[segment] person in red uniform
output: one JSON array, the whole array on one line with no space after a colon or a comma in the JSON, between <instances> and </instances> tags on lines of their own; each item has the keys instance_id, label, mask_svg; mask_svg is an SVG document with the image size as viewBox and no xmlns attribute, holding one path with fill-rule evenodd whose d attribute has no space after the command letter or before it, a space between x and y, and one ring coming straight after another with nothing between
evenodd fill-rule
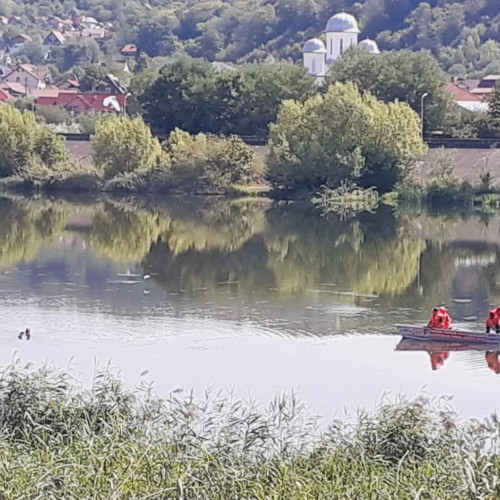
<instances>
[{"instance_id":1,"label":"person in red uniform","mask_svg":"<svg viewBox=\"0 0 500 500\"><path fill-rule=\"evenodd\" d=\"M496 332L496 333L500 333L500 307L496 307L489 312L487 317L486 320L486 332L488 333L492 330Z\"/></svg>"},{"instance_id":2,"label":"person in red uniform","mask_svg":"<svg viewBox=\"0 0 500 500\"><path fill-rule=\"evenodd\" d=\"M443 307L433 308L431 319L428 325L429 328L448 329L453 329L452 323L452 319L447 310Z\"/></svg>"}]
</instances>

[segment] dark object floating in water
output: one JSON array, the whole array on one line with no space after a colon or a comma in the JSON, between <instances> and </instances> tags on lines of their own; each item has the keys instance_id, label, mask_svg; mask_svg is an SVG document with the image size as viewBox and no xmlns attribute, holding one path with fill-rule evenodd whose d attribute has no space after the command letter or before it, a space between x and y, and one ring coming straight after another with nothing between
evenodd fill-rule
<instances>
[{"instance_id":1,"label":"dark object floating in water","mask_svg":"<svg viewBox=\"0 0 500 500\"><path fill-rule=\"evenodd\" d=\"M25 331L21 331L18 336L18 339L22 339L25 334L26 336L26 340L30 340L31 334L31 332L29 328L25 328L27 329Z\"/></svg>"}]
</instances>

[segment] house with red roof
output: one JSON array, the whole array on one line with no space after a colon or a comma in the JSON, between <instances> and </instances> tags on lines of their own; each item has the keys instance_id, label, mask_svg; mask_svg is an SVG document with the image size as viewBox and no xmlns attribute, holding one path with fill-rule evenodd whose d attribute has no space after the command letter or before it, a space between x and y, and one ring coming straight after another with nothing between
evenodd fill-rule
<instances>
[{"instance_id":1,"label":"house with red roof","mask_svg":"<svg viewBox=\"0 0 500 500\"><path fill-rule=\"evenodd\" d=\"M78 90L80 86L80 82L75 78L71 78L57 85L58 89L63 90L68 90L73 89Z\"/></svg>"},{"instance_id":2,"label":"house with red roof","mask_svg":"<svg viewBox=\"0 0 500 500\"><path fill-rule=\"evenodd\" d=\"M8 102L13 100L13 98L9 93L8 91L1 88L0 89L0 102L4 102L2 103Z\"/></svg>"},{"instance_id":3,"label":"house with red roof","mask_svg":"<svg viewBox=\"0 0 500 500\"><path fill-rule=\"evenodd\" d=\"M2 82L0 85L0 89L6 92L15 98L21 98L27 96L28 91L21 83L16 83Z\"/></svg>"},{"instance_id":4,"label":"house with red roof","mask_svg":"<svg viewBox=\"0 0 500 500\"><path fill-rule=\"evenodd\" d=\"M107 112L114 113L120 113L124 112L126 96L128 95L119 93L85 93L70 91L60 91L57 96L40 96L37 100L38 106L57 106L66 108L70 112L74 114L82 113L91 111L101 113Z\"/></svg>"},{"instance_id":5,"label":"house with red roof","mask_svg":"<svg viewBox=\"0 0 500 500\"><path fill-rule=\"evenodd\" d=\"M129 57L133 57L137 55L138 50L135 44L127 44L120 51L123 56Z\"/></svg>"},{"instance_id":6,"label":"house with red roof","mask_svg":"<svg viewBox=\"0 0 500 500\"><path fill-rule=\"evenodd\" d=\"M447 89L452 95L455 102L461 109L473 112L486 112L488 109L488 103L483 101L479 96L474 94L468 90L458 83L453 80L447 84Z\"/></svg>"}]
</instances>

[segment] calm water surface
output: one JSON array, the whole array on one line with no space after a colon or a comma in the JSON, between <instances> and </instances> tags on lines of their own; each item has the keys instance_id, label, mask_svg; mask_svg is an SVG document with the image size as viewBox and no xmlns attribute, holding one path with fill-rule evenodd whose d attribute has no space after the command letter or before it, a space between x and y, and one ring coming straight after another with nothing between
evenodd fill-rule
<instances>
[{"instance_id":1,"label":"calm water surface","mask_svg":"<svg viewBox=\"0 0 500 500\"><path fill-rule=\"evenodd\" d=\"M433 371L429 351L395 351L400 340L393 326L397 322L425 323L434 304L447 304L459 326L483 329L483 319L492 304L500 303L500 216L450 215L395 211L388 207L355 218L321 217L302 204L245 201L174 199L149 204L135 201L100 201L92 203L4 198L0 200L0 313L2 318L0 363L7 363L14 357L38 363L48 360L63 368L70 363L74 371L89 380L96 364L113 363L132 384L145 369L163 393L179 388L202 390L212 386L267 401L279 391L296 390L314 411L328 417L341 414L346 407L371 405L385 393L453 395L456 406L467 416L483 416L497 410L500 379L482 351L451 351L443 366ZM34 334L29 342L16 339L18 331L28 325Z\"/></svg>"}]
</instances>

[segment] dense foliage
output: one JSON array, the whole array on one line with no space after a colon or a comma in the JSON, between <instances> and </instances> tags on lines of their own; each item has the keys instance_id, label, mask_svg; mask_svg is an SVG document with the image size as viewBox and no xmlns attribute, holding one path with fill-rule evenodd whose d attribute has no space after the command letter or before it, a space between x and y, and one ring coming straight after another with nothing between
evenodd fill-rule
<instances>
[{"instance_id":1,"label":"dense foliage","mask_svg":"<svg viewBox=\"0 0 500 500\"><path fill-rule=\"evenodd\" d=\"M180 187L191 192L202 192L224 190L231 186L248 184L254 176L254 154L250 147L243 142L239 137L233 136L226 138L211 137L201 133L194 136L184 131L176 129L170 135L164 146L171 164L171 182L173 186Z\"/></svg>"},{"instance_id":2,"label":"dense foliage","mask_svg":"<svg viewBox=\"0 0 500 500\"><path fill-rule=\"evenodd\" d=\"M64 140L53 132L48 127L38 123L34 114L30 112L23 113L11 105L0 104L0 177L25 174L29 169L42 169L53 170L59 165L67 161L67 154L64 144Z\"/></svg>"},{"instance_id":3,"label":"dense foliage","mask_svg":"<svg viewBox=\"0 0 500 500\"><path fill-rule=\"evenodd\" d=\"M140 78L134 88L139 93L138 98L145 119L155 131L167 133L177 128L193 133L203 132L207 133L249 135L267 135L269 123L275 121L277 113L282 101L286 99L305 99L317 92L314 81L303 68L289 64L261 65L250 65L242 68L238 71L224 71L218 72L208 63L187 58L182 58L163 67L158 76L154 75L151 79Z\"/></svg>"},{"instance_id":4,"label":"dense foliage","mask_svg":"<svg viewBox=\"0 0 500 500\"><path fill-rule=\"evenodd\" d=\"M289 190L305 189L309 191L325 186L333 188L340 186L343 181L355 182L364 188L373 186L382 191L390 191L397 182L404 179L415 165L416 159L426 150L422 141L418 115L405 103L383 103L370 94L360 94L355 84L336 84L331 86L325 95L312 97L302 104L294 101L286 101L280 111L277 123L271 126L270 149L268 165L268 177L275 188Z\"/></svg>"},{"instance_id":5,"label":"dense foliage","mask_svg":"<svg viewBox=\"0 0 500 500\"><path fill-rule=\"evenodd\" d=\"M132 119L125 117L115 117L101 120L96 126L96 130L92 138L92 144L95 152L94 159L97 167L101 169L105 177L111 178L117 175L138 170L148 170L159 165L161 158L161 149L159 141L153 137L149 128L141 118Z\"/></svg>"},{"instance_id":6,"label":"dense foliage","mask_svg":"<svg viewBox=\"0 0 500 500\"><path fill-rule=\"evenodd\" d=\"M374 411L359 411L354 424L336 421L324 432L320 432L316 421L293 396L280 396L265 407L218 395L208 395L203 399L173 394L163 400L159 399L144 382L135 390L127 389L121 381L108 373L98 373L90 390L82 388L69 375L45 368L31 372L18 366L2 369L0 377L0 403L2 442L0 453L0 494L5 497L100 498L269 498L297 499L308 498L387 498L413 499L417 497L450 499L493 498L498 497L498 460L499 432L497 419L460 423L456 415L444 402L424 398L381 402Z\"/></svg>"},{"instance_id":7,"label":"dense foliage","mask_svg":"<svg viewBox=\"0 0 500 500\"><path fill-rule=\"evenodd\" d=\"M376 97L386 102L392 102L397 100L408 103L420 115L422 104L422 96L426 93L424 109L424 123L425 131L442 130L448 131L450 127L457 119L457 108L450 93L445 87L447 80L446 76L440 69L434 57L428 52L395 51L374 55L365 50L351 50L332 66L328 76L328 82L351 82L356 83L361 91L368 91Z\"/></svg>"},{"instance_id":8,"label":"dense foliage","mask_svg":"<svg viewBox=\"0 0 500 500\"><path fill-rule=\"evenodd\" d=\"M32 0L28 3L17 0L1 0L0 14L19 15L23 24L22 29L29 32L35 43L29 46L26 55L35 63L40 61L43 55L39 49L40 42L50 30L43 29L36 17L56 14L62 17L71 17L83 13L112 24L107 38L98 44L89 42L81 46L63 47L54 59L61 71L71 63L77 64L94 62L117 54L125 43L135 43L141 51L153 57L164 56L180 51L192 56L231 61L254 61L269 58L285 58L300 59L300 47L305 39L321 33L331 15L346 9L356 15L360 20L363 35L377 39L382 49L428 49L437 57L443 68L456 75L500 73L500 17L497 0L447 0L423 2L419 0L311 0L277 0L270 2L263 0L222 0L198 2L191 0L180 3L174 0L157 0L147 3L136 0ZM7 38L21 28L18 26L1 27Z\"/></svg>"}]
</instances>

